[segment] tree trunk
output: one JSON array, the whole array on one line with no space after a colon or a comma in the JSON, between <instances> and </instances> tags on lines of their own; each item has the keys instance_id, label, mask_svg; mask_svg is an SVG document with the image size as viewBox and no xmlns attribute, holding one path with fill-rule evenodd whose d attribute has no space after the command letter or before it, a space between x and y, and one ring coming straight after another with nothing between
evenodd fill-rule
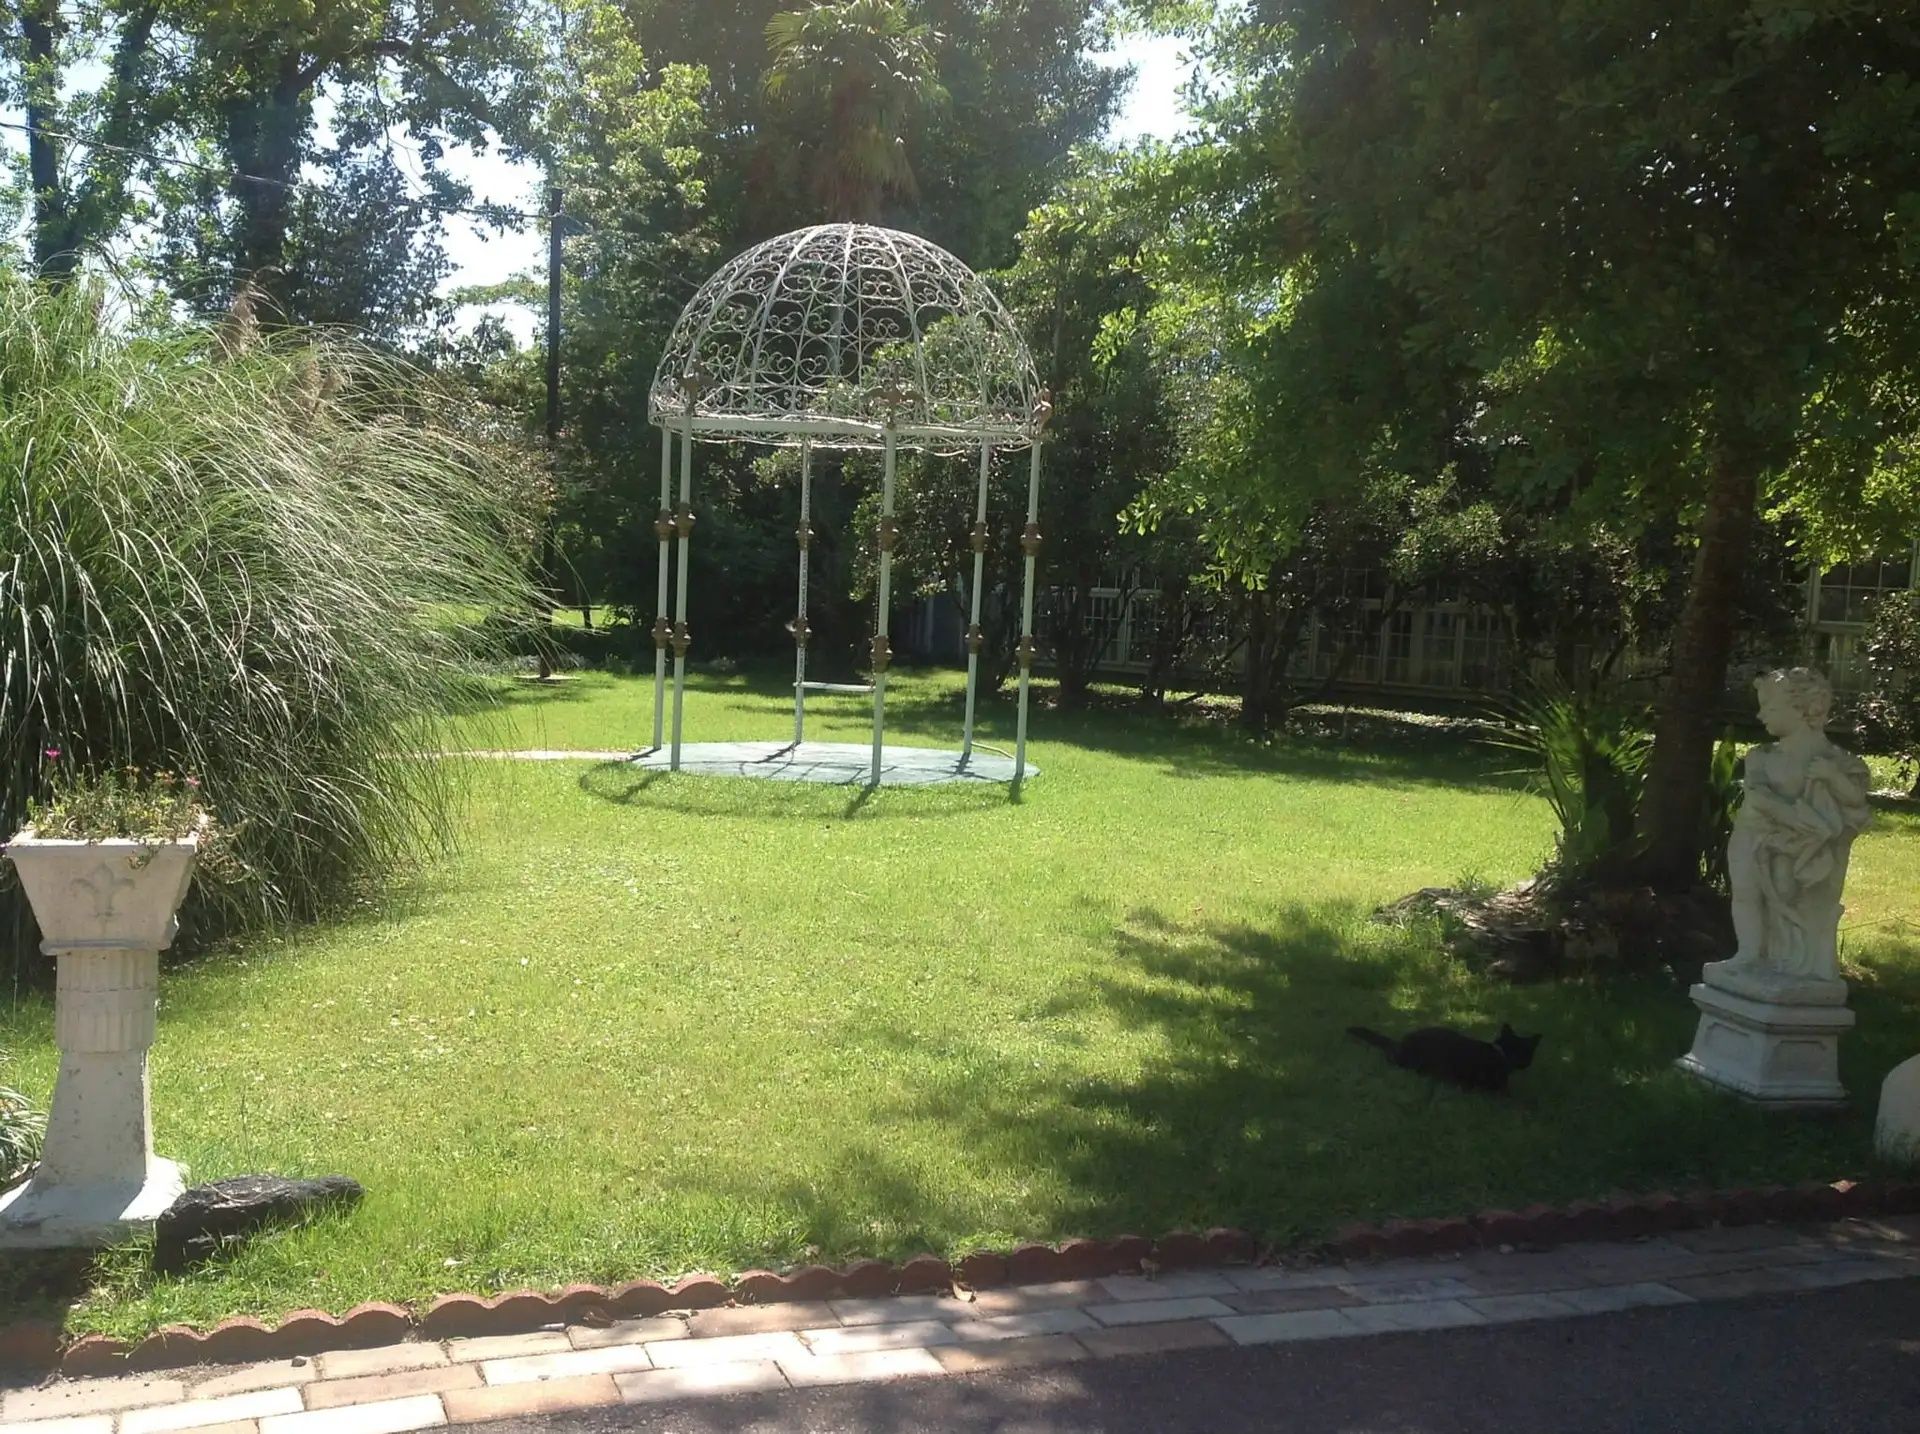
<instances>
[{"instance_id":1,"label":"tree trunk","mask_svg":"<svg viewBox=\"0 0 1920 1434\"><path fill-rule=\"evenodd\" d=\"M1182 575L1161 578L1157 601L1155 634L1149 649L1148 663L1141 681L1141 695L1144 701L1163 706L1167 692L1179 673L1196 625L1196 614L1189 580Z\"/></svg>"},{"instance_id":2,"label":"tree trunk","mask_svg":"<svg viewBox=\"0 0 1920 1434\"><path fill-rule=\"evenodd\" d=\"M1246 626L1241 721L1246 730L1263 735L1283 724L1294 703L1286 667L1297 648L1306 623L1314 609L1309 602L1287 601L1271 587L1248 593L1244 609Z\"/></svg>"},{"instance_id":3,"label":"tree trunk","mask_svg":"<svg viewBox=\"0 0 1920 1434\"><path fill-rule=\"evenodd\" d=\"M111 65L96 98L98 110L88 127L99 142L87 153L84 179L72 184L62 170L63 124L59 43L63 23L55 0L31 0L18 9L23 62L22 81L32 205L31 249L38 273L57 288L79 272L84 249L109 237L125 216L127 182L137 147L149 131L170 120L178 106L173 96L155 94L142 83L158 6L148 4L122 17Z\"/></svg>"},{"instance_id":4,"label":"tree trunk","mask_svg":"<svg viewBox=\"0 0 1920 1434\"><path fill-rule=\"evenodd\" d=\"M1058 704L1069 708L1083 705L1098 660L1100 640L1092 625L1086 572L1075 573L1073 582L1053 588L1054 598L1043 617L1036 620L1036 627L1051 653L1056 680Z\"/></svg>"},{"instance_id":5,"label":"tree trunk","mask_svg":"<svg viewBox=\"0 0 1920 1434\"><path fill-rule=\"evenodd\" d=\"M247 286L265 299L275 321L285 320L286 277L284 263L306 120L307 86L297 51L277 58L273 82L264 93L238 97L226 106L226 152L236 171L230 187L240 215L234 246L235 287Z\"/></svg>"},{"instance_id":6,"label":"tree trunk","mask_svg":"<svg viewBox=\"0 0 1920 1434\"><path fill-rule=\"evenodd\" d=\"M71 278L78 266L72 210L60 170L59 140L49 131L57 127L59 76L57 49L58 8L49 0L38 0L20 7L19 22L25 58L23 83L30 182L32 187L34 260L41 274L58 285Z\"/></svg>"},{"instance_id":7,"label":"tree trunk","mask_svg":"<svg viewBox=\"0 0 1920 1434\"><path fill-rule=\"evenodd\" d=\"M1703 823L1710 761L1716 734L1716 712L1724 687L1735 635L1736 603L1751 545L1757 497L1756 464L1725 449L1716 457L1698 530L1699 545L1685 603L1671 649L1671 671L1660 700L1639 825L1644 848L1639 861L1641 878L1661 890L1684 890L1698 882L1705 842Z\"/></svg>"}]
</instances>

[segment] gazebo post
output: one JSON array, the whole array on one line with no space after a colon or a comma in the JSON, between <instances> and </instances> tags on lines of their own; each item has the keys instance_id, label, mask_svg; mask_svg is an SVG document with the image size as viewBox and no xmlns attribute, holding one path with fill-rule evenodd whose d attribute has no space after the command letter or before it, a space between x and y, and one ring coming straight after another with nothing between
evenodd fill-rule
<instances>
[{"instance_id":1,"label":"gazebo post","mask_svg":"<svg viewBox=\"0 0 1920 1434\"><path fill-rule=\"evenodd\" d=\"M810 628L808 622L808 591L810 550L813 532L810 526L810 488L811 440L803 438L800 445L801 467L799 521L796 535L798 546L798 586L796 619L791 628L795 643L794 716L793 744L796 748L803 742L806 659Z\"/></svg>"},{"instance_id":2,"label":"gazebo post","mask_svg":"<svg viewBox=\"0 0 1920 1434\"><path fill-rule=\"evenodd\" d=\"M984 641L980 620L981 616L984 558L988 534L986 519L990 462L992 454L992 444L983 443L981 448L975 524L970 538L974 555L969 627L965 639L968 653L963 737L962 764L971 756L976 710L976 692L979 655Z\"/></svg>"},{"instance_id":3,"label":"gazebo post","mask_svg":"<svg viewBox=\"0 0 1920 1434\"><path fill-rule=\"evenodd\" d=\"M690 537L694 520L690 502L693 425L696 394L694 376L690 371L685 378L687 398L686 428L682 440L680 496L674 519L678 542L678 567L676 578L675 624L672 639L675 656L670 771L679 771L681 759L685 665L690 636L687 624Z\"/></svg>"},{"instance_id":4,"label":"gazebo post","mask_svg":"<svg viewBox=\"0 0 1920 1434\"><path fill-rule=\"evenodd\" d=\"M875 634L872 645L873 693L874 700L872 742L871 785L879 786L882 765L885 697L890 651L888 638L892 555L897 533L893 517L896 467L896 434L894 417L890 413L885 426L882 507L878 533L879 562Z\"/></svg>"},{"instance_id":5,"label":"gazebo post","mask_svg":"<svg viewBox=\"0 0 1920 1434\"><path fill-rule=\"evenodd\" d=\"M659 545L657 583L656 619L652 632L656 652L651 750L658 751L663 745L665 707L666 654L673 634L667 615L670 556L670 543L675 527L671 506L671 466L672 432L670 426L662 425L660 504L655 524Z\"/></svg>"},{"instance_id":6,"label":"gazebo post","mask_svg":"<svg viewBox=\"0 0 1920 1434\"><path fill-rule=\"evenodd\" d=\"M1039 430L1050 410L1043 391L1042 404L1046 406L1032 442L1027 520L1020 542L1025 555L1022 609L1022 634L1017 650L1020 672L1018 696L1014 781L1017 785L1022 779L1025 771L1030 679L1035 648L1033 638L1033 614L1036 561L1041 539L1037 519L1043 442Z\"/></svg>"}]
</instances>

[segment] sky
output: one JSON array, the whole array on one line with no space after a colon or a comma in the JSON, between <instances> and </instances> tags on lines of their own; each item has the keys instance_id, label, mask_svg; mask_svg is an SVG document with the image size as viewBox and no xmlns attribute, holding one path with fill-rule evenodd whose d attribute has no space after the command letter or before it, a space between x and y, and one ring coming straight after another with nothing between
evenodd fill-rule
<instances>
[{"instance_id":1,"label":"sky","mask_svg":"<svg viewBox=\"0 0 1920 1434\"><path fill-rule=\"evenodd\" d=\"M1190 70L1184 42L1174 37L1138 35L1122 40L1102 60L1113 65L1136 65L1136 79L1110 132L1111 140L1127 142L1147 137L1171 138L1185 126L1188 117L1180 93ZM521 232L502 231L455 215L449 220L445 242L454 270L443 284L442 293L470 286L495 284L544 265L545 234L533 226ZM451 149L446 158L446 167L472 184L476 202L502 204L525 210L540 209L540 173L535 166L511 164L495 155ZM536 315L521 305L489 306L503 316L519 341L526 342L534 330ZM470 306L460 312L460 321L469 323L486 309Z\"/></svg>"}]
</instances>

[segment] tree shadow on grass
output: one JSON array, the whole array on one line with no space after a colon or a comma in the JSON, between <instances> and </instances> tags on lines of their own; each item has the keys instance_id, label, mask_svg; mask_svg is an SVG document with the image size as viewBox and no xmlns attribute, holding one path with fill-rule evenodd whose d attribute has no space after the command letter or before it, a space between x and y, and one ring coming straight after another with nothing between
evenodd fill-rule
<instances>
[{"instance_id":1,"label":"tree shadow on grass","mask_svg":"<svg viewBox=\"0 0 1920 1434\"><path fill-rule=\"evenodd\" d=\"M63 1326L65 1315L99 1279L103 1272L103 1257L91 1251L10 1251L5 1259L0 1259L0 1323L20 1319L46 1319ZM0 1365L0 1389L22 1388L39 1381L40 1373Z\"/></svg>"},{"instance_id":2,"label":"tree shadow on grass","mask_svg":"<svg viewBox=\"0 0 1920 1434\"><path fill-rule=\"evenodd\" d=\"M1324 733L1285 733L1263 740L1217 722L1147 713L1131 715L1089 710L1055 710L1034 723L1035 740L1096 751L1125 760L1155 764L1178 778L1273 776L1309 781L1374 783L1404 787L1442 786L1467 791L1524 792L1527 776L1514 770L1512 757L1451 729L1372 724L1365 735L1340 736Z\"/></svg>"},{"instance_id":3,"label":"tree shadow on grass","mask_svg":"<svg viewBox=\"0 0 1920 1434\"><path fill-rule=\"evenodd\" d=\"M576 703L608 688L613 680L610 675L584 670L576 673L565 673L550 681L543 681L521 674L488 675L475 678L464 686L445 715L469 720L509 716L516 712L559 704Z\"/></svg>"},{"instance_id":4,"label":"tree shadow on grass","mask_svg":"<svg viewBox=\"0 0 1920 1434\"><path fill-rule=\"evenodd\" d=\"M934 1127L1000 1187L1036 1190L1025 1209L981 1210L976 1190L947 1192L889 1168L866 1131L848 1142L860 1152L837 1181L782 1191L817 1245L834 1254L860 1252L860 1231L883 1228L895 1236L885 1254L944 1246L972 1231L1017 1222L1007 1238L1055 1238L1236 1224L1283 1243L1322 1235L1347 1220L1444 1214L1634 1191L1839 1177L1867 1166L1871 1095L1842 1115L1811 1118L1764 1113L1683 1078L1671 1064L1689 1045L1696 1013L1680 991L1658 979L1515 987L1479 980L1431 952L1432 929L1363 929L1336 910L1290 907L1269 928L1182 922L1156 910L1135 911L1114 933L1112 967L1086 976L1034 1010L1008 1013L1009 1030L1040 1027L1063 1055L1055 1064L995 1032L934 1047L907 1031L866 1032L866 1041L925 1061L927 1076L876 1123ZM1463 1092L1398 1069L1344 1033L1354 1023L1394 1033L1443 1022L1490 1035L1502 1020L1545 1036L1537 1062L1504 1098ZM1866 1000L1845 1064L1852 1089L1865 1094L1911 1041L1912 982ZM1114 1029L1158 1035L1135 1069L1082 1060L1077 1050Z\"/></svg>"},{"instance_id":5,"label":"tree shadow on grass","mask_svg":"<svg viewBox=\"0 0 1920 1434\"><path fill-rule=\"evenodd\" d=\"M1905 835L1920 833L1920 802L1909 796L1877 793L1870 796L1869 803L1874 815L1875 824Z\"/></svg>"},{"instance_id":6,"label":"tree shadow on grass","mask_svg":"<svg viewBox=\"0 0 1920 1434\"><path fill-rule=\"evenodd\" d=\"M1181 713L1106 699L1071 708L1056 705L1057 684L1042 676L1032 688L1032 740L1164 765L1180 777L1275 775L1310 780L1364 780L1509 792L1528 791L1530 775L1515 769L1515 755L1481 740L1481 718L1421 711L1419 697L1405 698L1406 712L1391 706L1392 696L1378 693L1373 705L1319 704L1300 708L1286 732L1262 739L1211 712ZM943 666L897 666L887 702L888 731L932 746L958 748L964 717L964 690L950 682L956 671ZM731 673L690 672L689 687L722 698L723 711L777 721L770 734L786 731L778 722L791 708L791 669L755 663ZM1012 744L1017 693L1011 684L978 692L977 729L983 738ZM1874 798L1875 811L1920 827L1920 801L1881 794ZM843 673L831 680L862 681L860 673ZM824 709L829 716L839 716L838 704ZM1757 729L1745 735L1764 741ZM810 703L809 714L824 710Z\"/></svg>"},{"instance_id":7,"label":"tree shadow on grass","mask_svg":"<svg viewBox=\"0 0 1920 1434\"><path fill-rule=\"evenodd\" d=\"M1513 757L1476 740L1458 724L1402 720L1377 712L1342 713L1337 723L1324 712L1311 718L1306 728L1262 740L1216 718L1102 704L1069 708L1053 706L1054 685L1044 679L1034 685L1030 735L1043 749L1036 759L1044 769L1046 745L1077 748L1155 766L1181 778L1281 776L1298 780L1353 781L1505 792L1525 791L1525 776L1512 770ZM964 693L947 668L898 668L887 698L888 737L903 744L958 750L964 725ZM689 673L689 688L731 719L725 727L734 738L763 721L770 741L789 732L792 690L791 670L754 665L733 673ZM518 712L603 694L621 678L588 671L574 681L549 686L500 680L472 710L509 719ZM1016 696L1011 687L979 693L976 729L980 740L1010 748L1015 736ZM810 717L847 728L845 698L810 702ZM687 740L700 740L698 717L689 722ZM865 728L863 709L855 726Z\"/></svg>"},{"instance_id":8,"label":"tree shadow on grass","mask_svg":"<svg viewBox=\"0 0 1920 1434\"><path fill-rule=\"evenodd\" d=\"M1513 770L1513 755L1491 748L1453 725L1417 723L1363 716L1339 733L1327 727L1261 740L1214 719L1108 707L1057 708L1047 705L1048 688L1037 684L1030 728L1037 765L1047 767L1046 748L1074 748L1150 765L1183 779L1272 776L1307 781L1352 782L1518 793L1527 790L1526 775ZM964 723L964 693L940 681L941 669L903 670L887 701L887 737L900 744L959 750ZM765 720L769 741L786 734L792 679L750 672L721 678L705 676L692 683L732 717ZM1015 696L1011 690L980 694L976 730L979 740L1009 748L1015 739ZM846 709L836 705L808 712L844 728Z\"/></svg>"},{"instance_id":9,"label":"tree shadow on grass","mask_svg":"<svg viewBox=\"0 0 1920 1434\"><path fill-rule=\"evenodd\" d=\"M1161 767L1170 774L1187 779L1272 775L1300 780L1355 781L1507 792L1526 790L1526 776L1513 770L1513 756L1480 743L1461 722L1419 721L1370 710L1307 713L1300 728L1263 740L1215 717L1099 703L1073 708L1054 706L1055 684L1043 678L1033 687L1030 735L1036 743L1076 748ZM888 735L903 744L958 750L964 724L964 694L950 669L897 667L887 702ZM789 668L755 664L734 672L692 671L687 686L730 718L765 723L768 740L789 731L793 679ZM603 694L622 678L590 670L554 686L500 679L490 683L470 710L510 719L515 713ZM977 730L980 740L1011 747L1016 721L1016 691L1010 686L978 694ZM840 698L810 701L809 715L844 728L849 710ZM735 719L727 729L738 737L748 724ZM697 717L688 728L688 740L700 740Z\"/></svg>"}]
</instances>

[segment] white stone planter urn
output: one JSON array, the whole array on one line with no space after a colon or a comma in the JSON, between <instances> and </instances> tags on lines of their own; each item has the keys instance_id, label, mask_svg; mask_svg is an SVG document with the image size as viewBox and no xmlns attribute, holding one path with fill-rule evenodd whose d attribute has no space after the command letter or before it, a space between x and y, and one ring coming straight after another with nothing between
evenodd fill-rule
<instances>
[{"instance_id":1,"label":"white stone planter urn","mask_svg":"<svg viewBox=\"0 0 1920 1434\"><path fill-rule=\"evenodd\" d=\"M101 1246L148 1228L183 1190L184 1170L153 1153L147 1053L155 1037L159 952L171 944L198 856L199 835L155 842L130 839L77 840L41 838L27 827L6 847L43 933L42 950L57 960L55 1033L60 1062L40 1165L28 1182L0 1197L0 1249Z\"/></svg>"}]
</instances>

